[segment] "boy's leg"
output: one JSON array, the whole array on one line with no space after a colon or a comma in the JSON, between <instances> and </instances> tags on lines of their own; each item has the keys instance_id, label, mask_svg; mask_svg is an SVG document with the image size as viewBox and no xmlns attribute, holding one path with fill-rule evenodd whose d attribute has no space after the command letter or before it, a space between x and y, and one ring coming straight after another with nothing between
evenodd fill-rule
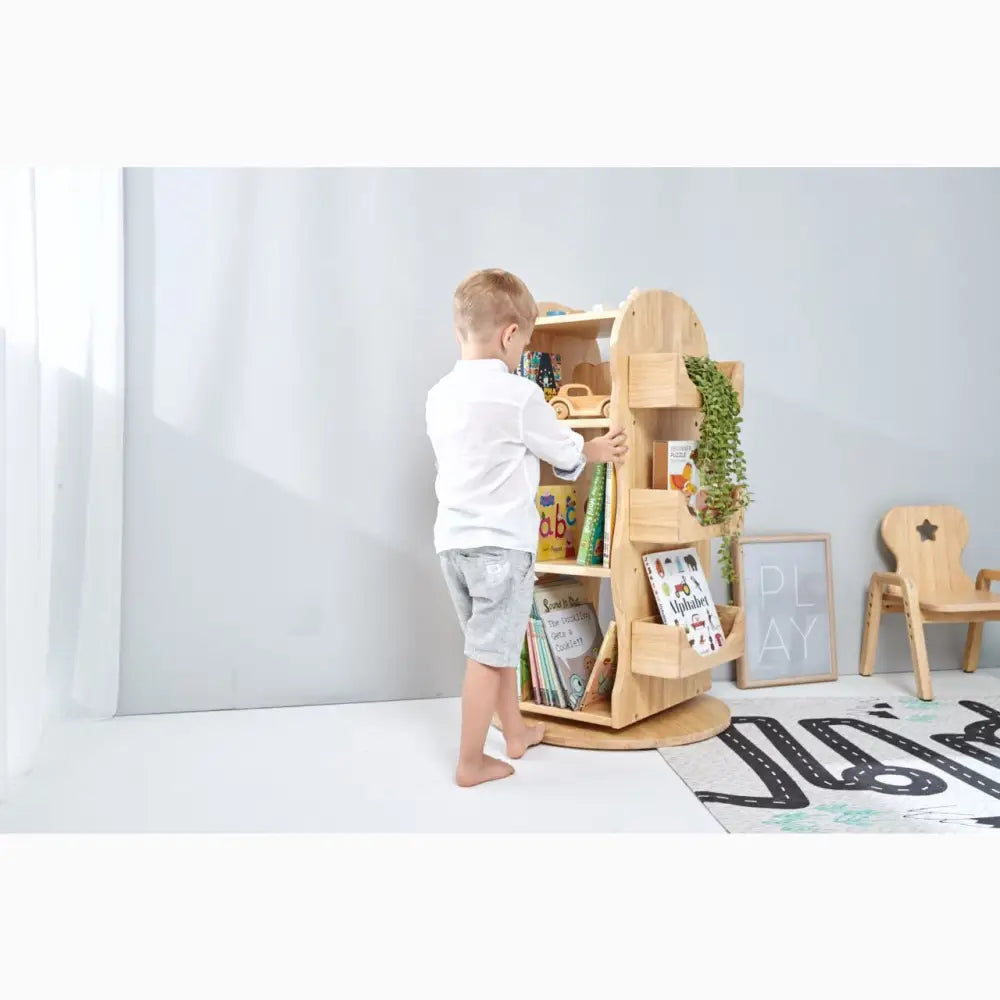
<instances>
[{"instance_id":1,"label":"boy's leg","mask_svg":"<svg viewBox=\"0 0 1000 1000\"><path fill-rule=\"evenodd\" d=\"M527 723L522 716L518 705L517 670L508 668L500 670L499 698L496 705L505 739L508 756L514 759L520 758L528 748L541 742L544 732L544 726L540 723Z\"/></svg>"},{"instance_id":2,"label":"boy's leg","mask_svg":"<svg viewBox=\"0 0 1000 1000\"><path fill-rule=\"evenodd\" d=\"M493 667L468 658L462 693L462 720L460 749L456 780L460 786L467 787L513 775L514 770L509 764L484 754L483 750L491 720L498 703L502 674L512 671Z\"/></svg>"}]
</instances>

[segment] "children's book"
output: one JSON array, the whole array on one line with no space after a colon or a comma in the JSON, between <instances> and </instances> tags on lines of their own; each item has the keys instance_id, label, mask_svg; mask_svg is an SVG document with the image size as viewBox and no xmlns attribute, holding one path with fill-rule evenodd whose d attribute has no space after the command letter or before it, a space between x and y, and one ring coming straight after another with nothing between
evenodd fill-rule
<instances>
[{"instance_id":1,"label":"children's book","mask_svg":"<svg viewBox=\"0 0 1000 1000\"><path fill-rule=\"evenodd\" d=\"M603 523L604 515L604 497L607 474L607 464L598 464L594 469L587 501L576 562L581 565L598 565L602 563L604 539Z\"/></svg>"},{"instance_id":2,"label":"children's book","mask_svg":"<svg viewBox=\"0 0 1000 1000\"><path fill-rule=\"evenodd\" d=\"M704 508L706 503L706 494L701 488L697 462L698 458L697 441L686 440L680 441L654 442L652 488L676 490L684 494L688 502L689 509L696 514Z\"/></svg>"},{"instance_id":3,"label":"children's book","mask_svg":"<svg viewBox=\"0 0 1000 1000\"><path fill-rule=\"evenodd\" d=\"M603 638L595 609L584 597L583 587L578 580L535 587L535 605L547 642L547 652L556 673L558 685L565 699L566 707L574 710L579 708Z\"/></svg>"},{"instance_id":4,"label":"children's book","mask_svg":"<svg viewBox=\"0 0 1000 1000\"><path fill-rule=\"evenodd\" d=\"M536 586L528 624L529 634L529 654L533 651L538 678L538 696L536 700L541 704L553 707L567 707L567 700L562 690L540 616L541 612L540 601L540 587Z\"/></svg>"},{"instance_id":5,"label":"children's book","mask_svg":"<svg viewBox=\"0 0 1000 1000\"><path fill-rule=\"evenodd\" d=\"M527 351L522 354L517 373L537 383L542 389L547 401L557 394L561 381L561 355L547 352Z\"/></svg>"},{"instance_id":6,"label":"children's book","mask_svg":"<svg viewBox=\"0 0 1000 1000\"><path fill-rule=\"evenodd\" d=\"M533 697L533 692L531 680L531 670L528 646L527 629L522 647L521 655L518 668L518 696L520 701L530 701Z\"/></svg>"},{"instance_id":7,"label":"children's book","mask_svg":"<svg viewBox=\"0 0 1000 1000\"><path fill-rule=\"evenodd\" d=\"M572 485L546 485L539 488L536 494L536 506L540 516L538 544L536 558L538 562L564 559L573 560L577 555L578 504L576 487Z\"/></svg>"},{"instance_id":8,"label":"children's book","mask_svg":"<svg viewBox=\"0 0 1000 1000\"><path fill-rule=\"evenodd\" d=\"M597 702L609 699L614 685L617 662L617 623L612 619L600 647L595 664L588 680L580 706L580 710L585 710Z\"/></svg>"},{"instance_id":9,"label":"children's book","mask_svg":"<svg viewBox=\"0 0 1000 1000\"><path fill-rule=\"evenodd\" d=\"M604 540L602 558L604 567L609 567L616 506L616 471L613 463L607 463L604 516Z\"/></svg>"},{"instance_id":10,"label":"children's book","mask_svg":"<svg viewBox=\"0 0 1000 1000\"><path fill-rule=\"evenodd\" d=\"M642 557L663 624L684 627L690 645L700 655L709 655L724 646L724 637L707 581L694 548L683 548L650 553Z\"/></svg>"},{"instance_id":11,"label":"children's book","mask_svg":"<svg viewBox=\"0 0 1000 1000\"><path fill-rule=\"evenodd\" d=\"M529 622L529 630L531 641L529 648L529 655L533 654L538 676L538 695L536 700L539 704L558 707L559 699L554 678L551 673L545 653L546 643L543 626L538 619L532 618Z\"/></svg>"}]
</instances>

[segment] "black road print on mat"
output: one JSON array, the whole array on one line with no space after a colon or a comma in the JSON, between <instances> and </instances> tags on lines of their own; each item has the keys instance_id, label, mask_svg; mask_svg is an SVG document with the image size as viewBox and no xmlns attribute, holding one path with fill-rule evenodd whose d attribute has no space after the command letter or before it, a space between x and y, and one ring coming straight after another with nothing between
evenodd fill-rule
<instances>
[{"instance_id":1,"label":"black road print on mat","mask_svg":"<svg viewBox=\"0 0 1000 1000\"><path fill-rule=\"evenodd\" d=\"M834 790L864 790L890 795L930 796L947 790L947 782L935 774L916 768L885 765L837 732L834 727L853 728L881 741L999 800L1000 784L908 738L865 721L852 718L800 719L800 726L851 763L837 779L776 720L766 716L738 716L733 718L731 727L717 737L757 774L770 792L769 796L733 795L707 791L695 792L701 801L771 809L799 809L810 805L806 794L780 764L736 729L740 725L755 725L791 766L813 786ZM986 717L965 727L963 734L936 734L931 737L936 742L1000 770L1000 757L981 749L976 743L1000 749L1000 712L974 701L959 701L962 706ZM967 817L971 822L1000 829L1000 817ZM877 707L892 708L884 702Z\"/></svg>"}]
</instances>

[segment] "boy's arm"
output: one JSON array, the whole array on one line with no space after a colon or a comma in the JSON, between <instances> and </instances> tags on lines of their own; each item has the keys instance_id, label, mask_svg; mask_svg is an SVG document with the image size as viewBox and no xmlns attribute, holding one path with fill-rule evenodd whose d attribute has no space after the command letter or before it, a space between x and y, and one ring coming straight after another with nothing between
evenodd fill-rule
<instances>
[{"instance_id":1,"label":"boy's arm","mask_svg":"<svg viewBox=\"0 0 1000 1000\"><path fill-rule=\"evenodd\" d=\"M578 479L586 464L584 453L584 437L558 420L553 409L545 399L541 389L531 393L522 411L522 440L528 450L551 465L556 476L563 479L572 481Z\"/></svg>"}]
</instances>

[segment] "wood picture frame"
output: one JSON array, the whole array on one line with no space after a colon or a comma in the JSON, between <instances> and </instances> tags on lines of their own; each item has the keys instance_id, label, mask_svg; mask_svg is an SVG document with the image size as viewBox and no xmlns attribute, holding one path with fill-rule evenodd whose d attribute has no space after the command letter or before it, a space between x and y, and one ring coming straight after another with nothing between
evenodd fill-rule
<instances>
[{"instance_id":1,"label":"wood picture frame","mask_svg":"<svg viewBox=\"0 0 1000 1000\"><path fill-rule=\"evenodd\" d=\"M735 604L744 608L746 615L746 640L743 653L737 660L736 685L742 689L748 689L837 680L836 634L830 534L809 533L805 534L737 537L732 544L734 575L733 591ZM787 545L805 544L822 546L824 572L809 571L807 597L816 598L815 588L820 581L825 581L825 630L828 634L828 642L813 640L814 658L810 659L809 642L816 624L823 622L823 614L803 610L817 607L820 602L814 599L800 601L799 563L792 561L792 594L794 611L790 611L788 605L767 609L765 597L781 594L789 583L786 571L788 565L760 563L763 547ZM764 569L773 571L780 582L777 590L765 590ZM828 648L829 670L816 672L811 665L825 661L823 653ZM781 674L779 651L783 652L789 669ZM748 584L746 574L752 568L759 578ZM793 649L797 655L800 641L803 655L796 661L793 657ZM765 666L765 653L775 652ZM752 546L750 559L743 550ZM788 559L795 553L783 553Z\"/></svg>"}]
</instances>

